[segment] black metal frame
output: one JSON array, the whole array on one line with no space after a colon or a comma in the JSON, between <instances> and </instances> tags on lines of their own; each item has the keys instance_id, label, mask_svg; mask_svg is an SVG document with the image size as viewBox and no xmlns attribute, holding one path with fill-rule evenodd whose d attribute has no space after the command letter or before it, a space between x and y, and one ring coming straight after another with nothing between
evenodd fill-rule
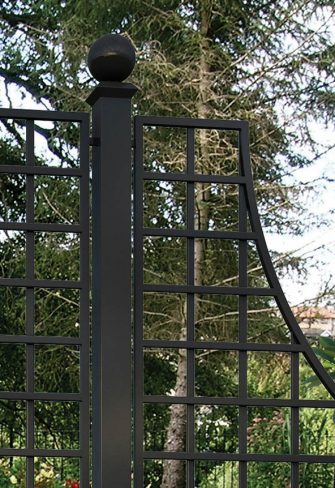
<instances>
[{"instance_id":1,"label":"black metal frame","mask_svg":"<svg viewBox=\"0 0 335 488\"><path fill-rule=\"evenodd\" d=\"M90 401L89 390L89 225L89 114L82 112L58 112L31 110L0 109L0 119L18 119L26 129L26 165L0 165L0 173L21 174L26 175L26 223L0 222L0 230L11 230L24 231L26 235L26 279L0 278L0 287L25 287L26 301L26 316L25 335L0 335L0 343L16 343L25 344L27 349L26 360L26 391L18 392L0 392L0 399L26 401L27 419L26 447L21 449L11 448L0 448L0 456L21 456L26 458L26 488L34 488L34 457L67 457L80 458L80 481L82 487L88 487L90 475L89 448L90 419L89 406ZM80 221L78 225L36 223L34 217L34 175L76 176L80 178ZM80 290L80 337L39 336L34 334L34 288L68 288ZM34 346L38 344L77 345L80 351L80 393L48 393L34 392ZM80 234L80 277L79 281L35 279L34 264L34 235L36 231L55 232L71 232ZM72 401L80 403L80 418L79 449L35 449L34 432L34 401ZM80 168L63 168L48 166L35 165L34 148L34 120L44 121L75 122L80 123L80 146L79 150Z\"/></svg>"},{"instance_id":2,"label":"black metal frame","mask_svg":"<svg viewBox=\"0 0 335 488\"><path fill-rule=\"evenodd\" d=\"M134 347L135 381L134 405L135 411L135 455L134 482L136 488L143 486L143 460L179 459L187 462L187 487L194 488L194 460L239 461L239 487L244 488L248 485L247 463L252 461L275 462L291 462L291 487L299 487L299 462L335 463L335 455L305 455L299 453L299 408L306 407L335 408L335 400L323 401L299 399L299 353L303 353L311 366L331 395L335 399L335 386L310 347L293 315L278 281L265 241L256 205L249 156L248 123L243 121L201 120L166 117L137 116L135 120L135 141L134 252L135 343ZM194 182L230 183L239 185L239 232L200 231L194 229ZM196 342L194 331L194 295L201 293L239 295L239 343L211 342ZM235 239L239 241L239 287L194 286L194 238ZM235 405L239 407L239 453L196 452L194 436L194 408L196 404ZM187 238L187 285L161 285L143 284L143 240L144 236L170 236ZM147 180L176 181L187 181L187 230L143 228L143 183ZM194 351L204 349L239 350L239 393L237 398L207 397L195 396ZM143 340L143 295L145 291L187 294L187 337L185 341ZM182 397L170 396L145 396L143 392L144 378L143 350L150 347L187 349L187 395ZM247 383L247 351L285 351L291 353L291 398L286 400L249 398ZM247 452L247 408L254 406L291 407L291 454L253 454ZM143 450L144 431L143 418L143 407L145 403L158 404L187 404L187 433L186 450L182 452L152 452ZM239 176L228 176L195 174L194 159L194 129L221 129L237 131L239 138ZM143 130L144 126L185 128L187 132L187 169L185 173L167 173L146 172L143 168ZM291 332L291 344L259 344L247 342L247 299L249 295L273 296ZM269 284L269 288L250 288L247 283L247 240L255 241ZM247 215L249 215L252 231L247 232Z\"/></svg>"},{"instance_id":3,"label":"black metal frame","mask_svg":"<svg viewBox=\"0 0 335 488\"><path fill-rule=\"evenodd\" d=\"M248 124L244 122L138 116L135 121L134 254L134 350L133 363L134 385L134 487L143 487L143 462L152 459L173 459L187 461L187 488L195 488L194 462L199 460L239 461L239 487L244 488L248 485L247 462L291 462L291 488L299 487L299 463L335 463L335 455L307 455L299 453L299 409L304 407L335 408L335 400L304 400L299 398L299 354L303 354L330 394L335 398L334 384L313 352L294 318L279 283L268 252L258 214L249 159ZM80 486L88 488L90 479L90 419L89 356L90 352L89 309L89 115L85 113L50 112L35 110L0 109L0 119L19 119L26 128L26 165L0 165L0 174L26 174L26 222L0 222L0 230L24 231L26 235L26 278L0 278L0 287L20 287L25 289L26 303L25 335L0 335L0 343L25 344L27 349L26 372L26 392L0 392L0 399L26 401L27 419L26 448L0 448L0 456L21 456L26 458L26 487L34 487L34 457L69 457L81 459ZM94 99L94 178L95 255L94 270L94 325L95 362L93 366L94 400L97 430L93 447L95 454L95 481L98 485L111 482L131 484L131 394L130 250L130 99L135 90L131 86L122 97L111 88L110 97L115 120L122 116L118 134L110 125L109 102ZM36 393L34 386L34 347L39 344L77 345L80 349L80 393ZM67 288L80 290L80 337L37 336L34 332L34 288ZM34 175L76 176L80 178L80 224L51 224L34 222ZM72 401L80 403L80 449L35 449L34 430L34 410L36 401ZM79 281L35 279L34 235L39 231L80 233L80 277ZM194 225L194 195L196 182L234 184L239 186L239 230L235 232L195 230ZM187 239L187 285L163 285L143 284L143 240L145 236L183 237ZM80 122L80 168L68 168L34 165L34 120ZM187 338L182 341L143 340L143 296L144 292L183 293L187 295ZM197 452L195 448L194 413L195 405L235 405L239 410L239 453ZM212 294L239 296L239 342L196 342L194 316L195 294ZM239 286L195 286L194 281L194 238L211 238L238 241ZM187 229L143 228L143 182L151 180L187 182ZM195 349L239 351L239 394L235 398L195 396ZM147 348L187 349L187 392L186 396L143 395L143 351ZM248 406L287 407L291 409L291 454L248 454L247 444ZM187 434L186 451L143 451L143 406L147 404L185 404L187 411ZM289 352L291 357L291 399L249 398L247 381L248 351ZM186 128L187 132L187 170L183 173L165 173L145 172L143 168L143 130L145 126ZM239 174L235 176L196 174L195 169L195 128L236 131L239 137ZM291 344L271 344L251 343L247 341L247 296L270 296L274 298L291 332ZM269 285L266 289L248 287L247 272L247 245L249 240L255 241ZM113 222L122 217L122 224L118 228L122 238L115 240ZM114 151L114 166L110 166L110 151ZM252 230L248 231L248 215ZM117 309L119 316L111 317ZM104 266L111 256L109 267ZM115 412L111 417L111 406Z\"/></svg>"},{"instance_id":4,"label":"black metal frame","mask_svg":"<svg viewBox=\"0 0 335 488\"><path fill-rule=\"evenodd\" d=\"M132 326L131 293L132 289L131 274L132 259L131 250L131 99L137 90L135 86L127 83L102 83L96 87L87 100L92 107L92 132L94 144L92 152L92 482L94 487L131 486L132 430L132 367L131 358Z\"/></svg>"}]
</instances>

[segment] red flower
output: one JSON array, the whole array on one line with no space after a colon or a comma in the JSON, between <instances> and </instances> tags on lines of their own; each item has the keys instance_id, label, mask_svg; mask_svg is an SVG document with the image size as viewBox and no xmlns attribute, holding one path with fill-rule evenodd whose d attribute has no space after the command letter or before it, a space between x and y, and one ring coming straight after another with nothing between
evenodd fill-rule
<instances>
[{"instance_id":1,"label":"red flower","mask_svg":"<svg viewBox=\"0 0 335 488\"><path fill-rule=\"evenodd\" d=\"M72 482L71 484L71 488L79 488L79 482Z\"/></svg>"},{"instance_id":2,"label":"red flower","mask_svg":"<svg viewBox=\"0 0 335 488\"><path fill-rule=\"evenodd\" d=\"M72 487L72 483L71 479L67 479L65 483L65 486L69 486Z\"/></svg>"}]
</instances>

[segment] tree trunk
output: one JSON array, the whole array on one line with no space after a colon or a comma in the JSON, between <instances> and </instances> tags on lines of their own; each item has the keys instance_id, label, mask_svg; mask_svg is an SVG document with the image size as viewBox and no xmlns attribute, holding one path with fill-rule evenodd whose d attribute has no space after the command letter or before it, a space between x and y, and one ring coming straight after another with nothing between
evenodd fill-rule
<instances>
[{"instance_id":1,"label":"tree trunk","mask_svg":"<svg viewBox=\"0 0 335 488\"><path fill-rule=\"evenodd\" d=\"M198 118L206 118L208 115L208 107L207 105L209 97L210 81L208 76L209 72L209 67L206 60L209 49L209 45L207 37L209 27L210 7L202 4L201 9L201 38L199 72L199 101L197 105ZM167 430L167 434L165 446L165 450L178 452L185 450L187 421L185 405L172 405L170 420ZM186 488L186 473L184 461L174 460L165 460L163 463L163 475L161 488ZM202 204L207 195L206 184L198 184L196 196L194 223L195 229L207 229L208 221L208 207ZM176 396L194 395L194 392L187 392L187 350L179 350L177 372L177 377L175 391ZM195 285L202 285L202 266L204 255L204 241L199 239L195 240L194 253L194 263ZM201 131L199 139L200 152L202 163L206 165L206 161L208 161L208 139L205 131ZM186 325L181 334L180 340L187 339ZM195 298L195 316L197 307ZM196 315L193 320L197 321Z\"/></svg>"},{"instance_id":2,"label":"tree trunk","mask_svg":"<svg viewBox=\"0 0 335 488\"><path fill-rule=\"evenodd\" d=\"M186 410L185 405L176 404L171 406L170 411L171 409L170 421L168 426L165 446L165 450L179 452L185 450L186 424ZM161 488L185 488L185 475L184 462L177 460L165 460L163 463L163 475ZM187 355L186 350L180 350L178 358L177 378L175 390L175 396L186 396L187 374Z\"/></svg>"}]
</instances>

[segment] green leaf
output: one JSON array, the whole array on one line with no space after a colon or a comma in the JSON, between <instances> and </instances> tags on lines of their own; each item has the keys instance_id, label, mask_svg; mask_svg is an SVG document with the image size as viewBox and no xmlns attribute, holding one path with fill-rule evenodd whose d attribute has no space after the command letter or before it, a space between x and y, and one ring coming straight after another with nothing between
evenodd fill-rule
<instances>
[{"instance_id":1,"label":"green leaf","mask_svg":"<svg viewBox=\"0 0 335 488\"><path fill-rule=\"evenodd\" d=\"M330 352L331 352L335 353L335 340L332 339L327 337L320 337L319 340L320 345L325 349Z\"/></svg>"},{"instance_id":2,"label":"green leaf","mask_svg":"<svg viewBox=\"0 0 335 488\"><path fill-rule=\"evenodd\" d=\"M310 376L305 379L303 383L312 387L316 387L320 385L320 381L318 377L316 376Z\"/></svg>"},{"instance_id":3,"label":"green leaf","mask_svg":"<svg viewBox=\"0 0 335 488\"><path fill-rule=\"evenodd\" d=\"M317 348L313 348L313 349L317 356L318 356L323 359L327 362L327 366L331 368L331 367L335 367L335 356L324 351L324 350Z\"/></svg>"}]
</instances>

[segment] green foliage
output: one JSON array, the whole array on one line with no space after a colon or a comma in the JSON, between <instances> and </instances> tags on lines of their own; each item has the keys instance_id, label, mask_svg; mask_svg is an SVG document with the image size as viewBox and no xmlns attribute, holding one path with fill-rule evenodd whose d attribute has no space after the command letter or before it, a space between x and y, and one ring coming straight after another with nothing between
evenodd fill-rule
<instances>
[{"instance_id":1,"label":"green foliage","mask_svg":"<svg viewBox=\"0 0 335 488\"><path fill-rule=\"evenodd\" d=\"M332 379L335 380L335 340L331 338L325 337L319 337L318 342L319 340L319 347L313 347L314 352L320 359L324 367ZM306 381L310 384L308 385L314 386L318 384L318 379L314 376L310 376Z\"/></svg>"},{"instance_id":2,"label":"green foliage","mask_svg":"<svg viewBox=\"0 0 335 488\"><path fill-rule=\"evenodd\" d=\"M269 462L267 463L250 463L249 469L250 477L250 482L249 484L250 488L266 488L269 486L276 488L280 488L284 487L289 486L290 480L290 465L283 463L273 463Z\"/></svg>"},{"instance_id":3,"label":"green foliage","mask_svg":"<svg viewBox=\"0 0 335 488\"><path fill-rule=\"evenodd\" d=\"M62 488L67 485L71 488L71 484L66 485L66 481L70 480L74 482L79 479L78 460L53 458L35 458L34 464L35 476L34 488ZM15 457L13 458L0 458L0 488L7 488L12 487L21 488L25 488L26 484L26 476L25 472L26 466L26 462L24 458Z\"/></svg>"},{"instance_id":4,"label":"green foliage","mask_svg":"<svg viewBox=\"0 0 335 488\"><path fill-rule=\"evenodd\" d=\"M10 486L16 486L19 488L25 488L25 460L21 458L0 458L0 488L7 488Z\"/></svg>"},{"instance_id":5,"label":"green foliage","mask_svg":"<svg viewBox=\"0 0 335 488\"><path fill-rule=\"evenodd\" d=\"M218 463L210 463L216 466L210 470L209 463L204 463L199 463L200 467L198 475L200 480L200 488L216 488L222 486L229 488L238 488L238 467L237 463L232 462Z\"/></svg>"}]
</instances>

